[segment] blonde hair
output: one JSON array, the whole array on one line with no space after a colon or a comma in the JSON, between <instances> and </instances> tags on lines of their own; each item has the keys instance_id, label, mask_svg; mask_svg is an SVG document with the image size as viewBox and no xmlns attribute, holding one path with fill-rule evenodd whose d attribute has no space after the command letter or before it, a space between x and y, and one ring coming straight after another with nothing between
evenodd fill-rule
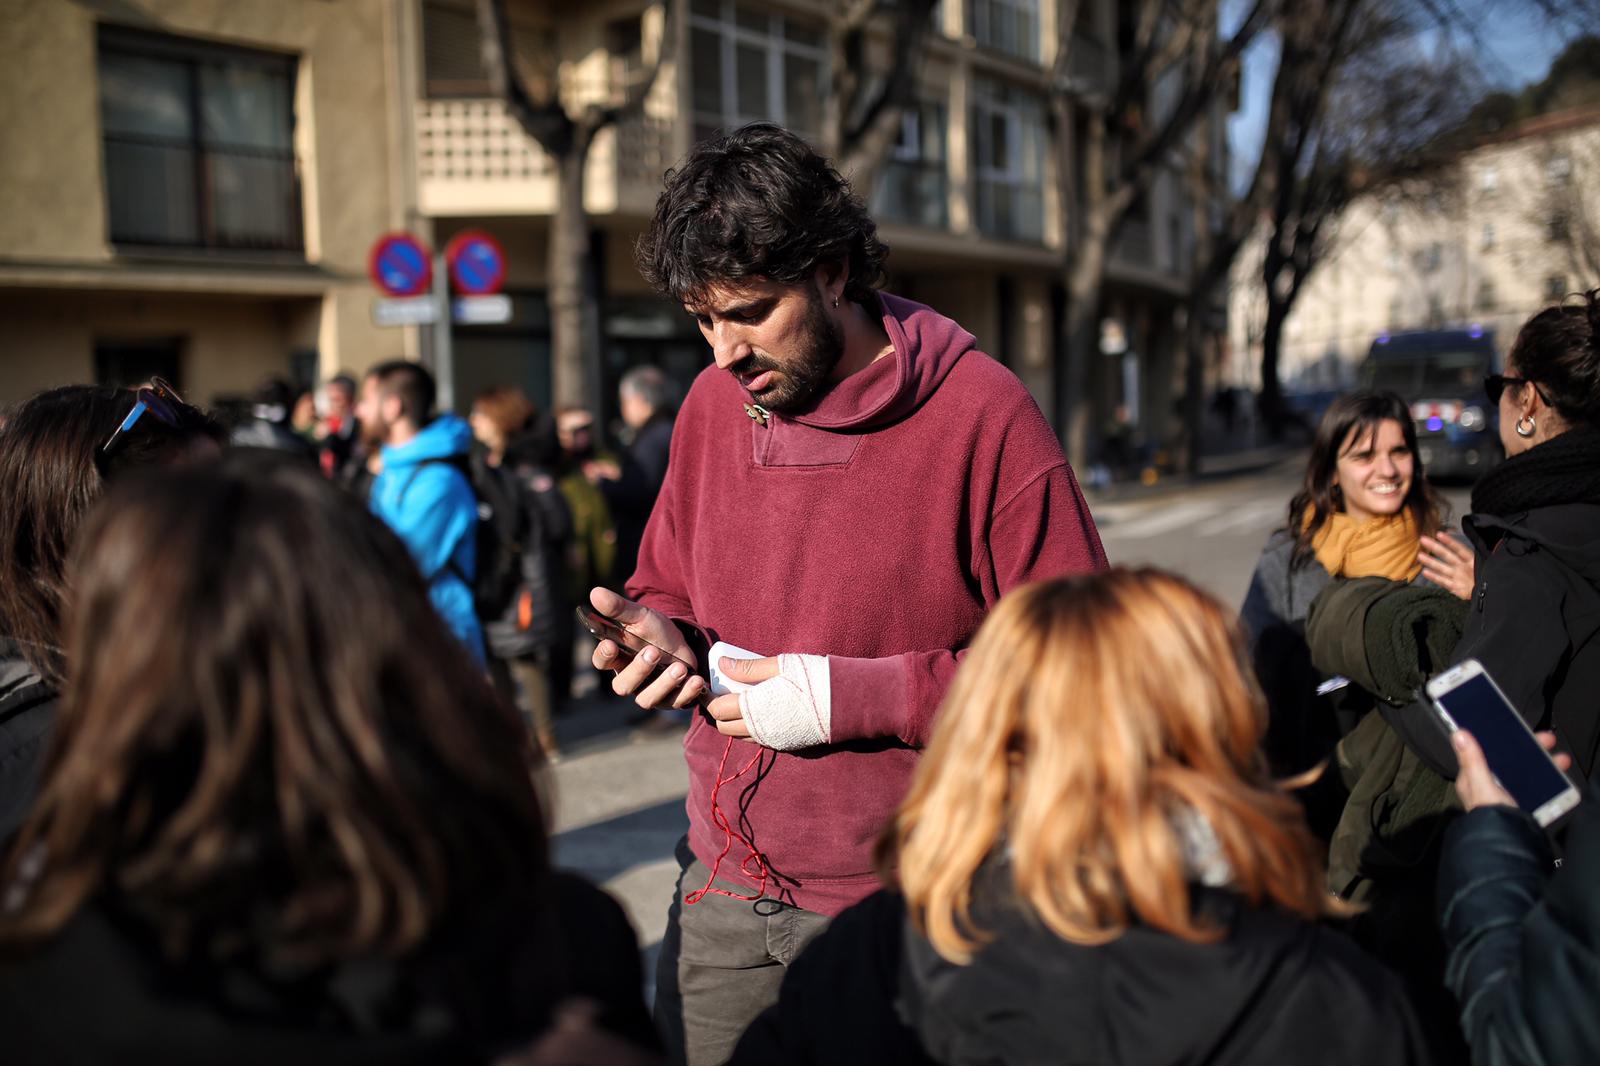
<instances>
[{"instance_id":1,"label":"blonde hair","mask_svg":"<svg viewBox=\"0 0 1600 1066\"><path fill-rule=\"evenodd\" d=\"M1231 870L1230 887L1254 905L1273 904L1307 918L1344 911L1325 891L1322 857L1296 802L1270 779L1258 745L1265 727L1265 705L1231 612L1182 578L1155 570L1115 570L1027 586L1008 595L983 625L942 706L935 732L906 798L880 844L880 869L903 892L915 924L944 958L963 964L986 936L972 921L973 884L981 866L1004 850L1017 899L1067 941L1094 945L1112 940L1135 921L1197 943L1221 936L1191 911L1188 867L1174 820L1190 810L1207 821Z\"/></svg>"}]
</instances>

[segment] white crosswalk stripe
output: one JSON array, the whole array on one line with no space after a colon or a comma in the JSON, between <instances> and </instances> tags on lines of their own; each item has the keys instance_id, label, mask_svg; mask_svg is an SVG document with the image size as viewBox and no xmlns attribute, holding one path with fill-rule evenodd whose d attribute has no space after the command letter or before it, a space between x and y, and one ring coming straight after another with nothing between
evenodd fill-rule
<instances>
[{"instance_id":1,"label":"white crosswalk stripe","mask_svg":"<svg viewBox=\"0 0 1600 1066\"><path fill-rule=\"evenodd\" d=\"M1242 534L1268 531L1281 523L1285 505L1282 501L1270 499L1240 501L1224 497L1204 500L1176 501L1135 501L1095 507L1093 513L1106 536L1121 541L1149 539L1186 529L1197 537L1237 536Z\"/></svg>"}]
</instances>

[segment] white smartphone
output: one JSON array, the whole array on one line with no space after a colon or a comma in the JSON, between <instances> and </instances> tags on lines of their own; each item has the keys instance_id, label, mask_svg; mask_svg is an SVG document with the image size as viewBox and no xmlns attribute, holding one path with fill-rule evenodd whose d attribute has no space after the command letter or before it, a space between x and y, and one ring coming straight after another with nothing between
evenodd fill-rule
<instances>
[{"instance_id":1,"label":"white smartphone","mask_svg":"<svg viewBox=\"0 0 1600 1066\"><path fill-rule=\"evenodd\" d=\"M1470 658L1430 680L1425 688L1437 713L1451 732L1465 728L1478 742L1496 779L1525 811L1529 812L1542 827L1548 826L1575 807L1581 799L1579 791L1543 749L1523 719L1478 660Z\"/></svg>"}]
</instances>

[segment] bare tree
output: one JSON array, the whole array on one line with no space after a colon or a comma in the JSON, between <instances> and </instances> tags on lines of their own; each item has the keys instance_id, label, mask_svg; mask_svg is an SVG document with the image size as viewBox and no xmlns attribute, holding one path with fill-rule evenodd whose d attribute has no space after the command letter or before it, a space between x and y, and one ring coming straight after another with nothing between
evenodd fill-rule
<instances>
[{"instance_id":1,"label":"bare tree","mask_svg":"<svg viewBox=\"0 0 1600 1066\"><path fill-rule=\"evenodd\" d=\"M660 28L652 55L627 82L593 99L564 99L558 68L541 73L536 87L525 76L514 49L506 0L476 0L483 65L492 91L503 99L509 113L550 158L557 172L557 204L551 227L547 263L551 320L553 397L556 405L583 405L597 412L601 405L599 294L595 285L588 218L583 197L590 148L601 132L642 112L646 98L671 55L671 0L656 0L640 14L641 22L655 12ZM641 28L641 48L649 52L648 38Z\"/></svg>"},{"instance_id":2,"label":"bare tree","mask_svg":"<svg viewBox=\"0 0 1600 1066\"><path fill-rule=\"evenodd\" d=\"M902 116L908 107L915 105L921 56L939 0L838 0L839 10L829 22L829 90L824 106L823 151L865 196L874 188L878 175L900 133ZM875 62L873 43L882 47L883 57Z\"/></svg>"},{"instance_id":3,"label":"bare tree","mask_svg":"<svg viewBox=\"0 0 1600 1066\"><path fill-rule=\"evenodd\" d=\"M656 48L631 79L604 99L563 98L559 69L541 71L536 79L526 78L515 54L506 0L476 0L484 66L493 92L504 100L510 114L551 159L557 172L557 203L548 253L549 298L552 320L554 402L600 408L600 295L594 282L589 223L582 199L589 152L598 134L639 114L669 58L673 38L671 0L657 0L641 14L641 20L654 16L661 28ZM870 190L900 132L902 113L915 100L917 69L937 0L838 0L838 8L827 23L831 64L823 101L823 148L864 193ZM640 33L647 53L650 35Z\"/></svg>"},{"instance_id":4,"label":"bare tree","mask_svg":"<svg viewBox=\"0 0 1600 1066\"><path fill-rule=\"evenodd\" d=\"M1359 196L1380 195L1412 200L1452 198L1459 178L1457 163L1467 144L1456 134L1479 90L1473 66L1456 57L1427 56L1416 44L1416 24L1377 5L1357 6L1342 37L1329 50L1326 34L1285 45L1285 60L1309 50L1323 53L1324 90L1293 95L1283 142L1277 153L1275 187L1267 217L1261 277L1266 307L1262 336L1260 411L1270 431L1279 436L1293 419L1283 397L1278 371L1283 329L1293 305L1319 263L1326 260L1346 208Z\"/></svg>"},{"instance_id":5,"label":"bare tree","mask_svg":"<svg viewBox=\"0 0 1600 1066\"><path fill-rule=\"evenodd\" d=\"M1584 290L1600 285L1600 112L1597 112L1594 123L1564 135L1551 135L1536 149L1534 156L1539 172L1530 188L1522 190L1526 219L1530 229L1546 237L1559 251L1564 266L1576 280L1571 287Z\"/></svg>"},{"instance_id":6,"label":"bare tree","mask_svg":"<svg viewBox=\"0 0 1600 1066\"><path fill-rule=\"evenodd\" d=\"M1066 450L1075 464L1085 463L1088 449L1088 365L1097 346L1097 321L1108 253L1131 208L1211 109L1246 48L1265 29L1280 6L1277 0L1253 0L1231 33L1220 32L1221 6L1216 0L1138 0L1132 46L1120 56L1118 76L1111 87L1085 85L1074 77L1070 44L1077 15L1076 0L1058 2L1060 44L1053 77L1052 120L1055 125L1061 198L1070 219L1064 270L1068 302L1062 327L1063 371L1059 376L1057 409ZM1160 81L1170 103L1161 114L1152 112L1152 91Z\"/></svg>"}]
</instances>

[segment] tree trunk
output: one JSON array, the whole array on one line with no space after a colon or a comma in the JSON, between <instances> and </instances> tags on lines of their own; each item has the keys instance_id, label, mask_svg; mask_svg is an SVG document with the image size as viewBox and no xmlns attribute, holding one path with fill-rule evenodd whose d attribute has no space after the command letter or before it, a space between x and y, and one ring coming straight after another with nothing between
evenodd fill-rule
<instances>
[{"instance_id":1,"label":"tree trunk","mask_svg":"<svg viewBox=\"0 0 1600 1066\"><path fill-rule=\"evenodd\" d=\"M1098 321L1108 240L1104 232L1105 219L1086 219L1078 253L1067 280L1067 301L1061 337L1063 371L1058 384L1057 416L1064 449L1075 470L1086 471L1090 458L1091 427L1089 423L1093 410L1089 389L1091 361L1099 354Z\"/></svg>"},{"instance_id":2,"label":"tree trunk","mask_svg":"<svg viewBox=\"0 0 1600 1066\"><path fill-rule=\"evenodd\" d=\"M563 156L555 159L558 170L558 208L552 220L547 259L552 342L551 357L552 397L554 406L582 406L597 413L602 409L601 350L600 320L589 232L583 198L589 141L586 137Z\"/></svg>"},{"instance_id":3,"label":"tree trunk","mask_svg":"<svg viewBox=\"0 0 1600 1066\"><path fill-rule=\"evenodd\" d=\"M1282 335L1289 309L1269 285L1267 292L1267 311L1262 335L1261 390L1258 400L1258 409L1273 441L1282 440L1289 425L1294 421L1286 405L1279 376L1279 369Z\"/></svg>"}]
</instances>

